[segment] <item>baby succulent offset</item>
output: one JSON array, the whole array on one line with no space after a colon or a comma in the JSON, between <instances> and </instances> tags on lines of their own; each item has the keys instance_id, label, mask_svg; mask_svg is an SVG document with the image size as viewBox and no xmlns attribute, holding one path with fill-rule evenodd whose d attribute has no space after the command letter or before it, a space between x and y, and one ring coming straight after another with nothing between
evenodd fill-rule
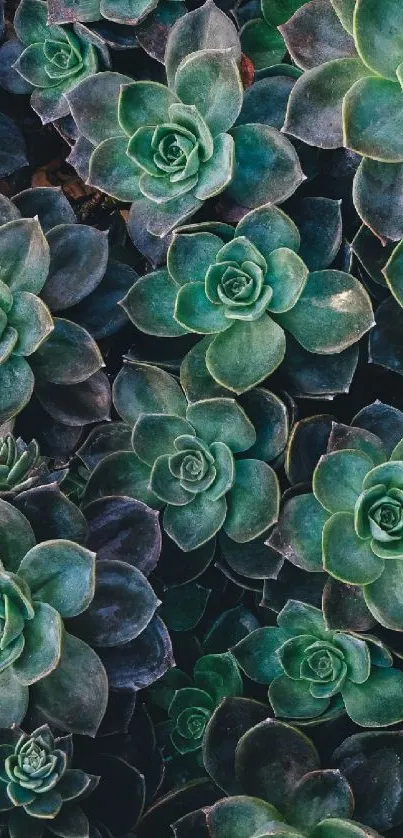
<instances>
[{"instance_id":1,"label":"baby succulent offset","mask_svg":"<svg viewBox=\"0 0 403 838\"><path fill-rule=\"evenodd\" d=\"M96 787L98 779L78 769L70 768L73 750L72 735L55 739L48 725L44 725L28 734L16 728L1 731L0 762L0 812L8 814L2 816L8 823L9 834L19 838L38 838L50 834L58 836L65 834L68 828L68 835L88 834L88 821L83 811L76 805L76 801L87 795Z\"/></svg>"},{"instance_id":2,"label":"baby succulent offset","mask_svg":"<svg viewBox=\"0 0 403 838\"><path fill-rule=\"evenodd\" d=\"M41 0L21 0L15 15L14 24L16 33L24 48L15 65L16 70L32 87L31 105L45 123L64 117L70 112L65 94L86 77L97 72L99 63L96 49L86 38L70 29L55 25L47 26L47 4Z\"/></svg>"},{"instance_id":3,"label":"baby succulent offset","mask_svg":"<svg viewBox=\"0 0 403 838\"><path fill-rule=\"evenodd\" d=\"M193 672L193 679L177 668L172 669L150 689L151 701L168 713L170 728L170 738L175 750L182 754L194 752L201 749L205 728L215 709L224 698L243 694L243 685L237 664L232 654L228 652L221 654L213 654L200 657L196 662Z\"/></svg>"},{"instance_id":4,"label":"baby succulent offset","mask_svg":"<svg viewBox=\"0 0 403 838\"><path fill-rule=\"evenodd\" d=\"M291 94L284 131L310 144L329 149L343 145L363 157L355 177L353 191L356 208L365 222L381 236L397 240L403 236L403 225L401 212L403 151L402 130L402 107L403 51L400 34L403 18L403 9L399 0L386 0L380 4L375 0L333 0L325 13L313 0L301 8L290 21L281 28L293 59L306 71L296 84ZM333 51L328 45L334 42ZM309 42L309 50L303 48Z\"/></svg>"},{"instance_id":5,"label":"baby succulent offset","mask_svg":"<svg viewBox=\"0 0 403 838\"><path fill-rule=\"evenodd\" d=\"M279 489L276 475L269 465L258 459L235 459L234 455L248 451L256 442L256 431L242 408L232 399L225 398L207 399L189 404L174 377L154 367L140 364L127 364L116 379L114 387L115 406L124 420L135 422L132 437L132 451L119 451L104 458L95 468L88 483L85 500L92 500L105 494L130 495L157 509L165 507L163 519L164 529L183 551L191 551L209 541L222 528L232 540L242 543L250 541L265 531L277 520Z\"/></svg>"},{"instance_id":6,"label":"baby succulent offset","mask_svg":"<svg viewBox=\"0 0 403 838\"><path fill-rule=\"evenodd\" d=\"M403 719L403 672L393 668L393 659L386 647L376 637L328 630L321 610L301 602L289 600L277 617L277 627L266 627L255 630L236 645L232 651L246 675L259 683L269 685L269 699L276 716L305 720L332 714L344 708L355 723L365 727L379 727L392 725Z\"/></svg>"},{"instance_id":7,"label":"baby succulent offset","mask_svg":"<svg viewBox=\"0 0 403 838\"><path fill-rule=\"evenodd\" d=\"M35 479L40 465L40 455L38 443L33 439L27 446L21 438L15 439L10 433L5 437L0 439L0 497L10 493L15 494L28 488L35 483Z\"/></svg>"},{"instance_id":8,"label":"baby succulent offset","mask_svg":"<svg viewBox=\"0 0 403 838\"><path fill-rule=\"evenodd\" d=\"M329 270L310 272L299 255L300 235L294 222L281 210L270 204L247 213L235 229L223 224L192 225L178 230L168 250L167 267L139 279L122 302L124 309L137 327L150 334L173 337L189 332L212 336L205 340L205 364L210 375L221 385L239 394L250 389L273 373L286 356L286 334L287 330L309 352L327 355L340 352L355 343L373 324L371 303L365 290L354 277L341 271Z\"/></svg>"}]
</instances>

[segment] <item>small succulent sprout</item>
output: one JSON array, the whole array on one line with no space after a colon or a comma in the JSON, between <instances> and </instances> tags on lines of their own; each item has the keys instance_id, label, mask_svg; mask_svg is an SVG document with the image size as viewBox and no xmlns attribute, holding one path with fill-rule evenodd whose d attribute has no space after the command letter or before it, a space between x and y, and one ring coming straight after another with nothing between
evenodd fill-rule
<instances>
[{"instance_id":1,"label":"small succulent sprout","mask_svg":"<svg viewBox=\"0 0 403 838\"><path fill-rule=\"evenodd\" d=\"M10 493L15 494L28 488L34 483L41 461L39 447L37 441L33 440L27 445L20 438L16 439L10 434L0 439L0 497Z\"/></svg>"},{"instance_id":2,"label":"small succulent sprout","mask_svg":"<svg viewBox=\"0 0 403 838\"><path fill-rule=\"evenodd\" d=\"M41 0L22 0L17 10L14 21L16 33L24 48L14 66L22 78L32 86L31 105L45 123L64 117L69 113L69 106L65 94L85 78L97 72L99 64L97 49L87 38L68 27L47 24L47 4Z\"/></svg>"},{"instance_id":3,"label":"small succulent sprout","mask_svg":"<svg viewBox=\"0 0 403 838\"><path fill-rule=\"evenodd\" d=\"M96 787L99 778L91 776L81 770L70 767L73 752L72 737L55 738L49 726L46 724L28 734L15 727L10 730L2 730L2 743L0 747L0 807L7 821L10 834L23 838L29 838L34 834L42 835L45 829L56 836L69 825L69 833L74 835L73 828L81 832L85 827L88 835L88 821L84 813L76 804L80 798L87 795Z\"/></svg>"},{"instance_id":4,"label":"small succulent sprout","mask_svg":"<svg viewBox=\"0 0 403 838\"><path fill-rule=\"evenodd\" d=\"M398 0L386 0L381 6L374 0L333 0L324 8L313 0L300 8L290 20L281 27L289 51L295 62L305 71L291 92L284 131L312 145L329 149L343 145L363 157L355 177L353 192L356 209L365 223L381 237L399 240L403 235L401 207L402 193L400 185L403 159L403 147L401 125L403 52L399 34L402 21L402 7ZM377 119L372 118L376 109Z\"/></svg>"},{"instance_id":5,"label":"small succulent sprout","mask_svg":"<svg viewBox=\"0 0 403 838\"><path fill-rule=\"evenodd\" d=\"M115 381L115 406L124 420L135 422L132 437L132 452L120 451L111 454L98 463L90 478L85 496L87 502L103 495L107 486L107 494L126 494L158 509L164 508L163 525L170 538L184 551L194 550L209 541L223 528L230 539L242 543L250 541L267 530L277 520L279 492L277 476L271 467L260 459L236 457L247 452L256 443L256 431L245 412L233 398L204 399L190 404L174 378L153 366L130 364L125 366Z\"/></svg>"},{"instance_id":6,"label":"small succulent sprout","mask_svg":"<svg viewBox=\"0 0 403 838\"><path fill-rule=\"evenodd\" d=\"M277 617L277 627L258 628L237 644L232 651L245 674L259 683L269 685L269 700L277 717L304 720L330 716L344 709L356 724L366 727L380 727L394 724L403 719L403 673L393 667L393 656L380 641L370 635L332 631L327 628L321 611L315 607L290 599Z\"/></svg>"},{"instance_id":7,"label":"small succulent sprout","mask_svg":"<svg viewBox=\"0 0 403 838\"><path fill-rule=\"evenodd\" d=\"M211 654L200 657L195 664L192 678L176 668L168 671L149 691L152 701L167 712L170 731L170 739L175 750L181 754L185 754L197 751L201 748L206 727L215 709L225 697L243 695L243 683L236 660L230 652L220 654Z\"/></svg>"},{"instance_id":8,"label":"small succulent sprout","mask_svg":"<svg viewBox=\"0 0 403 838\"><path fill-rule=\"evenodd\" d=\"M247 213L235 229L212 224L192 225L176 232L168 251L167 268L149 274L137 281L122 302L122 306L137 327L152 335L175 337L188 332L208 336L204 353L206 370L219 385L239 394L250 389L273 373L287 356L287 331L309 352L328 355L338 353L354 344L374 324L370 298L357 279L342 271L328 270L310 272L298 252L301 241L297 226L283 211L270 204Z\"/></svg>"}]
</instances>

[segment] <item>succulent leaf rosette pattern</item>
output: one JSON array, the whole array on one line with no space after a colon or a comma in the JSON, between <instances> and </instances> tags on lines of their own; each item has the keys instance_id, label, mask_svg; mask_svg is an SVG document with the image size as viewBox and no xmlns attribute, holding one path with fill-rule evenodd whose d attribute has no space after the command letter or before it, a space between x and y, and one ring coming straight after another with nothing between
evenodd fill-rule
<instances>
[{"instance_id":1,"label":"succulent leaf rosette pattern","mask_svg":"<svg viewBox=\"0 0 403 838\"><path fill-rule=\"evenodd\" d=\"M22 0L17 10L14 21L16 33L24 48L15 65L16 70L32 87L31 105L44 123L66 116L69 112L69 106L65 94L86 77L97 72L99 64L97 50L91 42L70 29L55 25L51 26L47 24L47 4L41 0Z\"/></svg>"},{"instance_id":2,"label":"succulent leaf rosette pattern","mask_svg":"<svg viewBox=\"0 0 403 838\"><path fill-rule=\"evenodd\" d=\"M73 753L72 735L55 738L49 726L45 724L28 735L17 728L10 730L2 730L2 743L0 747L0 811L7 814L9 834L22 838L29 838L33 835L53 834L58 835L67 829L86 830L88 835L89 824L85 814L76 804L81 798L89 794L97 785L99 778L89 775L81 770L70 767Z\"/></svg>"},{"instance_id":3,"label":"succulent leaf rosette pattern","mask_svg":"<svg viewBox=\"0 0 403 838\"><path fill-rule=\"evenodd\" d=\"M264 532L277 520L279 491L276 474L268 464L258 459L236 458L237 454L247 452L256 442L256 432L245 412L233 399L223 398L203 400L189 404L178 384L172 376L152 366L128 364L115 381L114 393L115 406L125 420L134 420L131 451L118 451L102 459L95 468L88 483L84 501L93 500L105 494L125 494L136 498L158 509L164 508L163 527L170 537L184 551L194 550L210 540L222 529L235 542L246 543Z\"/></svg>"},{"instance_id":4,"label":"succulent leaf rosette pattern","mask_svg":"<svg viewBox=\"0 0 403 838\"><path fill-rule=\"evenodd\" d=\"M388 460L383 442L374 434L358 429L348 429L348 435L343 444L321 457L313 473L313 493L297 495L285 504L277 531L271 537L272 546L308 570L318 569L322 563L325 571L341 583L360 586L366 605L377 621L387 628L402 631L403 617L401 603L403 559L402 516L403 459L401 441L392 451Z\"/></svg>"},{"instance_id":5,"label":"succulent leaf rosette pattern","mask_svg":"<svg viewBox=\"0 0 403 838\"><path fill-rule=\"evenodd\" d=\"M269 699L276 716L305 720L336 712L344 707L350 717L362 727L374 727L392 725L401 720L403 712L402 688L403 674L393 667L393 659L387 648L375 637L329 630L319 609L301 602L289 600L277 617L277 627L265 627L254 631L233 648L233 653L245 674L259 683L269 685Z\"/></svg>"},{"instance_id":6,"label":"succulent leaf rosette pattern","mask_svg":"<svg viewBox=\"0 0 403 838\"><path fill-rule=\"evenodd\" d=\"M73 426L109 416L110 387L102 372L103 360L97 344L86 328L57 314L77 303L99 284L106 270L108 258L108 244L104 234L84 225L65 223L65 219L75 221L74 214L65 198L56 189L27 190L14 198L17 205L3 197L1 203L2 217L10 219L0 226L0 423L5 422L20 413L30 400L34 390L42 405L57 420ZM74 405L64 406L65 387L72 387L79 397L83 420L78 416ZM97 326L99 318L91 310L81 319L85 324ZM47 223L46 236L37 216L38 210ZM91 407L90 398L98 390L99 405ZM22 217L18 205L25 209L28 217ZM82 269L86 272L85 282L79 277ZM129 271L129 280L135 274Z\"/></svg>"},{"instance_id":7,"label":"succulent leaf rosette pattern","mask_svg":"<svg viewBox=\"0 0 403 838\"><path fill-rule=\"evenodd\" d=\"M0 661L1 723L4 727L19 724L27 711L29 694L51 720L60 720L61 725L65 724L76 701L81 701L83 730L94 733L105 711L108 691L106 675L100 659L87 644L65 632L62 619L76 616L86 610L95 595L95 554L75 543L65 539L53 539L36 545L32 528L23 514L2 499L0 506L2 538L0 580ZM74 687L70 686L69 696L65 692L64 682L72 665L81 674ZM91 692L91 703L95 696L97 706L88 712ZM80 726L80 721L71 719L71 724Z\"/></svg>"},{"instance_id":8,"label":"succulent leaf rosette pattern","mask_svg":"<svg viewBox=\"0 0 403 838\"><path fill-rule=\"evenodd\" d=\"M154 206L157 225L159 214L165 216L165 223L173 226L195 212L205 200L221 192L231 180L234 166L234 141L228 132L239 113L242 103L242 86L237 65L229 50L205 50L186 57L176 72L174 89L152 81L131 82L130 78L118 77L115 125L110 118L110 102L94 100L99 109L96 126L86 116L86 102L96 88L86 82L69 98L73 115L84 136L97 145L90 158L89 180L95 186L121 200L137 201L143 197Z\"/></svg>"},{"instance_id":9,"label":"succulent leaf rosette pattern","mask_svg":"<svg viewBox=\"0 0 403 838\"><path fill-rule=\"evenodd\" d=\"M99 74L83 82L68 95L71 111L80 133L78 148L83 144L89 157L88 182L117 199L133 202L128 223L133 238L132 227L138 225L149 234L162 238L201 208L204 202L229 189L232 199L246 206L255 207L269 200L286 200L305 178L293 145L278 131L257 121L252 124L235 125L243 104L243 87L232 44L229 48L203 49L188 53L171 68L169 87L153 81L134 81L129 77L114 73ZM251 147L254 152L254 166L250 157ZM275 189L270 186L275 179L277 184ZM78 150L75 161L81 158ZM91 115L87 109L91 101Z\"/></svg>"},{"instance_id":10,"label":"succulent leaf rosette pattern","mask_svg":"<svg viewBox=\"0 0 403 838\"><path fill-rule=\"evenodd\" d=\"M121 303L136 326L149 334L173 337L189 332L206 336L205 363L209 374L221 385L239 394L253 387L273 373L285 358L287 330L309 352L327 355L340 352L352 345L372 326L373 318L370 301L362 285L348 273L333 270L310 272L299 255L300 235L294 222L280 209L268 204L246 214L234 230L228 225L193 225L177 230L168 251L167 268L152 273L138 280Z\"/></svg>"},{"instance_id":11,"label":"succulent leaf rosette pattern","mask_svg":"<svg viewBox=\"0 0 403 838\"><path fill-rule=\"evenodd\" d=\"M240 696L243 692L243 682L236 661L230 651L222 654L213 654L200 657L195 664L192 678L177 668L169 670L149 691L153 703L167 712L170 737L174 749L181 754L188 754L198 751L202 746L205 729L215 709L222 700L230 696Z\"/></svg>"},{"instance_id":12,"label":"succulent leaf rosette pattern","mask_svg":"<svg viewBox=\"0 0 403 838\"><path fill-rule=\"evenodd\" d=\"M401 126L403 52L399 34L402 14L400 0L388 0L380 5L374 0L357 0L347 3L330 0L331 6L327 12L325 25L321 26L317 16L322 13L312 2L305 5L281 28L291 55L304 72L291 93L285 126L286 132L311 144L330 149L343 145L363 157L355 177L353 192L356 207L363 220L380 235L396 240L402 238L403 230L400 208L403 150ZM302 32L307 39L312 34L313 56L300 47ZM338 45L337 56L327 49L330 31ZM315 17L317 25L312 29L312 21Z\"/></svg>"}]
</instances>

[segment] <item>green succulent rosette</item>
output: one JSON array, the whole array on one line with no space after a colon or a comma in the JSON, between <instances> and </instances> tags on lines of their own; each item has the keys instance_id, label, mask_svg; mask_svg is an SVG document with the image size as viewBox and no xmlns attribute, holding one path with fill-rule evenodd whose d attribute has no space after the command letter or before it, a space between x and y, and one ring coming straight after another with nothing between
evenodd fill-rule
<instances>
[{"instance_id":1,"label":"green succulent rosette","mask_svg":"<svg viewBox=\"0 0 403 838\"><path fill-rule=\"evenodd\" d=\"M97 72L99 65L97 50L91 42L70 28L55 25L49 26L47 22L47 3L42 0L22 0L18 7L14 21L15 31L24 48L14 66L22 78L32 86L31 105L44 123L66 116L69 112L69 106L65 94L72 90L84 78Z\"/></svg>"},{"instance_id":2,"label":"green succulent rosette","mask_svg":"<svg viewBox=\"0 0 403 838\"><path fill-rule=\"evenodd\" d=\"M279 493L277 476L271 467L263 460L246 456L257 440L255 428L243 409L233 398L207 399L189 403L173 376L154 366L126 363L114 383L114 400L116 409L127 423L134 424L131 450L117 451L103 458L93 470L84 495L84 503L106 495L129 495L157 509L164 509L163 525L170 538L184 551L194 550L211 540L222 529L234 542L245 543L264 533L277 520Z\"/></svg>"},{"instance_id":3,"label":"green succulent rosette","mask_svg":"<svg viewBox=\"0 0 403 838\"><path fill-rule=\"evenodd\" d=\"M88 182L119 200L133 202L128 221L129 232L134 241L155 237L162 238L201 208L204 202L227 190L231 198L241 205L255 207L272 200L276 202L287 199L305 178L294 147L280 132L257 118L251 124L235 124L243 106L243 89L232 34L229 47L201 48L196 44L193 51L186 52L186 45L196 40L192 26L171 50L167 44L166 65L169 87L153 81L133 81L130 77L115 73L102 73L85 80L67 96L80 136L70 158L79 171L88 171ZM198 22L208 32L213 21ZM206 4L209 13L213 4Z\"/></svg>"},{"instance_id":4,"label":"green succulent rosette","mask_svg":"<svg viewBox=\"0 0 403 838\"><path fill-rule=\"evenodd\" d=\"M271 375L284 360L287 348L286 333L290 333L306 351L317 354L337 354L353 345L374 324L369 296L357 279L346 273L334 270L310 271L298 253L301 241L297 226L283 211L269 204L247 213L235 228L221 224L193 225L177 230L168 251L167 268L149 274L137 281L122 302L122 306L136 326L146 333L166 337L175 337L189 332L208 336L202 345L207 373L222 386L238 394L248 390ZM198 372L192 368L189 354L189 376Z\"/></svg>"},{"instance_id":5,"label":"green succulent rosette","mask_svg":"<svg viewBox=\"0 0 403 838\"><path fill-rule=\"evenodd\" d=\"M295 600L289 600L277 616L277 627L266 627L255 630L238 643L232 651L239 665L248 677L261 684L269 685L269 700L276 716L301 720L330 717L343 708L356 724L366 727L379 727L392 725L403 719L403 673L393 667L393 658L384 644L372 635L329 630L320 609Z\"/></svg>"},{"instance_id":6,"label":"green succulent rosette","mask_svg":"<svg viewBox=\"0 0 403 838\"><path fill-rule=\"evenodd\" d=\"M360 587L365 604L375 619L385 627L399 631L403 630L402 592L403 552L403 447L400 441L387 459L386 446L376 435L357 428L341 431L342 442L335 443L334 449L321 456L313 472L313 493L297 495L286 502L277 529L271 537L271 545L300 566L308 570L324 570L339 583ZM337 438L335 429L331 442Z\"/></svg>"},{"instance_id":7,"label":"green succulent rosette","mask_svg":"<svg viewBox=\"0 0 403 838\"><path fill-rule=\"evenodd\" d=\"M284 131L310 144L329 149L344 146L361 155L362 161L355 176L353 192L355 205L361 217L379 236L398 240L403 236L402 193L403 151L402 128L402 101L403 51L400 35L403 11L399 0L386 0L380 3L375 0L331 0L324 12L311 2L303 6L281 29L292 57L305 72L295 85L290 97Z\"/></svg>"},{"instance_id":8,"label":"green succulent rosette","mask_svg":"<svg viewBox=\"0 0 403 838\"><path fill-rule=\"evenodd\" d=\"M0 438L0 496L18 492L28 488L35 482L35 477L40 466L40 453L38 443L34 439L27 445L20 439L15 439L10 433L3 438Z\"/></svg>"},{"instance_id":9,"label":"green succulent rosette","mask_svg":"<svg viewBox=\"0 0 403 838\"><path fill-rule=\"evenodd\" d=\"M30 838L50 834L59 836L67 833L71 835L88 834L89 825L87 817L77 804L80 798L89 794L97 785L99 779L84 772L70 767L73 749L71 735L60 738L55 738L49 726L45 724L28 734L17 728L10 730L2 730L2 743L0 747L0 811L8 826L9 834L18 838Z\"/></svg>"},{"instance_id":10,"label":"green succulent rosette","mask_svg":"<svg viewBox=\"0 0 403 838\"><path fill-rule=\"evenodd\" d=\"M178 668L171 669L148 690L152 703L165 710L168 716L167 725L163 726L169 729L169 735L174 751L180 754L189 754L200 750L206 727L215 709L223 699L232 696L241 696L243 692L243 682L235 659L229 651L221 654L211 654L200 657L195 664L192 678Z\"/></svg>"},{"instance_id":11,"label":"green succulent rosette","mask_svg":"<svg viewBox=\"0 0 403 838\"><path fill-rule=\"evenodd\" d=\"M105 671L97 654L85 642L65 631L63 620L83 613L93 600L95 591L95 554L75 542L65 539L53 539L36 544L33 530L24 515L4 500L0 500L0 519L2 536L0 579L0 722L5 728L20 724L27 711L29 698L47 718L63 728L94 735L105 712L108 694L108 685Z\"/></svg>"}]
</instances>

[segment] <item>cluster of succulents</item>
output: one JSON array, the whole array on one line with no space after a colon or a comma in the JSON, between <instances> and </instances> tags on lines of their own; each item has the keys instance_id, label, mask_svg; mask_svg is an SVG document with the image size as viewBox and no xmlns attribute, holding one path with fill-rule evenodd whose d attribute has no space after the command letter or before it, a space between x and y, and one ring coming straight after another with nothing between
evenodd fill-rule
<instances>
[{"instance_id":1,"label":"cluster of succulents","mask_svg":"<svg viewBox=\"0 0 403 838\"><path fill-rule=\"evenodd\" d=\"M0 10L0 838L401 838L403 826L403 87L403 0L16 0Z\"/></svg>"}]
</instances>

